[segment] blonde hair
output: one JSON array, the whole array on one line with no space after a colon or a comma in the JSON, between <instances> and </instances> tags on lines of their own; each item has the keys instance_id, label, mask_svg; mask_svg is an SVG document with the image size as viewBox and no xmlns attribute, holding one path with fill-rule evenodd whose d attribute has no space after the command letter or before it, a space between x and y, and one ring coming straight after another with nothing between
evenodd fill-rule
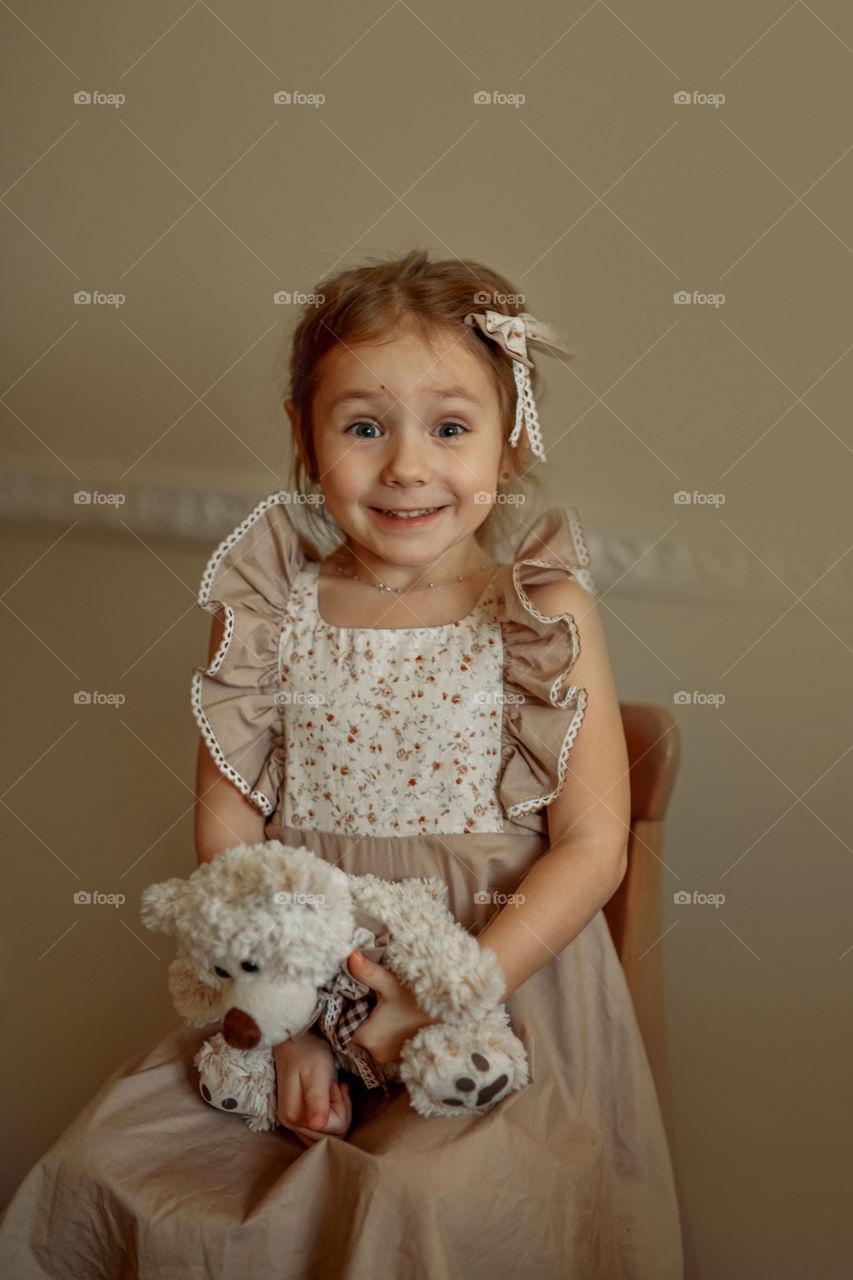
<instances>
[{"instance_id":1,"label":"blonde hair","mask_svg":"<svg viewBox=\"0 0 853 1280\"><path fill-rule=\"evenodd\" d=\"M511 357L476 328L462 324L464 315L487 308L514 316L527 308L506 277L477 262L455 259L431 262L425 250L413 250L401 258L381 260L340 272L318 284L314 294L323 300L305 307L291 341L288 397L294 403L294 449L290 475L292 490L304 496L321 493L313 435L312 407L324 356L339 343L353 344L387 341L392 330L409 323L429 342L438 333L453 327L470 351L485 363L498 395L504 439L507 443L515 421L516 390ZM519 521L510 518L511 509L523 506L528 496L526 488L539 480L520 468L532 456L524 430L517 444L509 447L515 474L502 490L512 500L494 504L475 537L490 552L517 529ZM304 505L308 521L318 521L324 533L335 527L323 504L308 501ZM538 370L529 371L534 394L539 401ZM308 552L323 558L307 537Z\"/></svg>"}]
</instances>

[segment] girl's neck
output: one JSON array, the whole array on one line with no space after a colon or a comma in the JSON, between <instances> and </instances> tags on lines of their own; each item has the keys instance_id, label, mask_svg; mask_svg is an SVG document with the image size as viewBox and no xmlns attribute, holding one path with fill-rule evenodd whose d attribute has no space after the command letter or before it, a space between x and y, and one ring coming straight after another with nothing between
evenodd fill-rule
<instances>
[{"instance_id":1,"label":"girl's neck","mask_svg":"<svg viewBox=\"0 0 853 1280\"><path fill-rule=\"evenodd\" d=\"M471 555L460 559L452 567L443 556L434 563L418 568L408 569L363 553L345 542L327 560L330 569L341 576L360 581L385 595L398 595L422 593L426 590L438 590L445 586L454 586L474 578L495 567L495 561L478 545Z\"/></svg>"},{"instance_id":2,"label":"girl's neck","mask_svg":"<svg viewBox=\"0 0 853 1280\"><path fill-rule=\"evenodd\" d=\"M325 621L334 626L375 629L400 629L440 626L454 622L469 614L485 590L498 566L484 555L481 570L463 581L450 583L399 594L378 589L366 581L353 580L338 573L331 557L321 563L318 570L317 597L318 612Z\"/></svg>"}]
</instances>

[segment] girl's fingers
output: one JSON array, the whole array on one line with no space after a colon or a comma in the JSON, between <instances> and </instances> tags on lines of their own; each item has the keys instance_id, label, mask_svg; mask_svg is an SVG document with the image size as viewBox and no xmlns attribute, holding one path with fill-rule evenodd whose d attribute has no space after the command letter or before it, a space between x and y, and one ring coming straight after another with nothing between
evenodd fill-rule
<instances>
[{"instance_id":1,"label":"girl's fingers","mask_svg":"<svg viewBox=\"0 0 853 1280\"><path fill-rule=\"evenodd\" d=\"M400 991L400 984L389 969L370 960L357 949L348 956L348 963L353 976L363 982L381 997L392 998Z\"/></svg>"},{"instance_id":2,"label":"girl's fingers","mask_svg":"<svg viewBox=\"0 0 853 1280\"><path fill-rule=\"evenodd\" d=\"M308 1128L315 1129L321 1129L328 1123L330 1107L329 1100L324 1091L312 1085L304 1087L304 1108L305 1122Z\"/></svg>"},{"instance_id":3,"label":"girl's fingers","mask_svg":"<svg viewBox=\"0 0 853 1280\"><path fill-rule=\"evenodd\" d=\"M344 1133L349 1129L352 1118L352 1108L348 1091L344 1091L341 1096L341 1100L335 1110L339 1117L341 1133Z\"/></svg>"},{"instance_id":4,"label":"girl's fingers","mask_svg":"<svg viewBox=\"0 0 853 1280\"><path fill-rule=\"evenodd\" d=\"M350 1128L352 1116L352 1110L348 1089L345 1085L339 1092L339 1096L333 1100L328 1119L322 1130L318 1130L313 1126L291 1126L306 1145L311 1145L324 1136L335 1136L344 1137Z\"/></svg>"}]
</instances>

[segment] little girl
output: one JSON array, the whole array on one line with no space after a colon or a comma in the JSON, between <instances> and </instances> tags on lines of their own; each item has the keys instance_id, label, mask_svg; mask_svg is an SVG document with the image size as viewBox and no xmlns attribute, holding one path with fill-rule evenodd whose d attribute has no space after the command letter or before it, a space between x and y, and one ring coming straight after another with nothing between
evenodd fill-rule
<instances>
[{"instance_id":1,"label":"little girl","mask_svg":"<svg viewBox=\"0 0 853 1280\"><path fill-rule=\"evenodd\" d=\"M580 521L574 508L527 511L521 470L546 456L534 398L534 353L567 351L553 330L506 299L517 295L505 278L473 261L431 262L417 251L402 259L345 271L322 283L294 335L286 409L295 439L293 489L264 499L215 551L203 577L199 602L214 617L207 667L194 671L191 705L201 731L194 833L200 862L238 843L272 839L307 847L347 872L385 877L438 876L447 883L452 914L499 960L511 1024L527 1050L531 1081L480 1118L422 1118L400 1085L385 1094L336 1069L330 1047L314 1029L275 1048L280 1130L258 1135L201 1102L191 1061L205 1033L174 1025L153 1049L121 1068L22 1186L11 1209L19 1277L80 1275L264 1276L407 1280L620 1280L675 1280L682 1275L681 1238L672 1172L658 1104L627 987L601 908L624 876L630 807L627 757L620 713ZM349 968L376 992L376 1005L352 1038L379 1063L391 1063L428 1017L395 976L354 951ZM522 530L510 563L494 557L510 511ZM307 530L299 532L288 505L298 495ZM335 539L330 555L317 548L328 533ZM54 1270L35 1264L48 1251Z\"/></svg>"}]
</instances>

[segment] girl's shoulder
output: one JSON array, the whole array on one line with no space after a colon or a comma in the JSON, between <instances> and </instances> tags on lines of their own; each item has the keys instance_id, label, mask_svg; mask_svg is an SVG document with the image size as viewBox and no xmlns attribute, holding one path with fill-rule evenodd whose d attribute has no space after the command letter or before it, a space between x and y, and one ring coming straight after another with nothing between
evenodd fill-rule
<instances>
[{"instance_id":1,"label":"girl's shoulder","mask_svg":"<svg viewBox=\"0 0 853 1280\"><path fill-rule=\"evenodd\" d=\"M593 600L599 594L591 570L591 561L580 516L576 506L548 508L526 528L508 563L501 565L497 574L504 589L505 602L517 605L525 616L533 617L544 610L538 607L547 600L559 598L559 588L555 591L550 588L570 580L576 582Z\"/></svg>"},{"instance_id":2,"label":"girl's shoulder","mask_svg":"<svg viewBox=\"0 0 853 1280\"><path fill-rule=\"evenodd\" d=\"M278 652L280 621L294 578L309 557L289 514L291 494L279 491L260 501L212 553L203 574L197 604L221 620L221 637L206 666L193 667L191 699L193 714L218 769L267 818L274 812L281 782L281 759L278 751L279 713L276 696L279 691Z\"/></svg>"},{"instance_id":3,"label":"girl's shoulder","mask_svg":"<svg viewBox=\"0 0 853 1280\"><path fill-rule=\"evenodd\" d=\"M588 549L580 516L576 506L548 508L529 526L518 545L514 560L529 563L541 561L570 568L575 576L593 595L597 591L590 570L591 559Z\"/></svg>"},{"instance_id":4,"label":"girl's shoulder","mask_svg":"<svg viewBox=\"0 0 853 1280\"><path fill-rule=\"evenodd\" d=\"M242 606L262 611L265 603L273 612L282 609L295 577L311 557L289 514L293 494L287 491L277 491L260 501L249 513L220 543L209 558L201 580L197 602L208 612L217 613L223 605Z\"/></svg>"}]
</instances>

